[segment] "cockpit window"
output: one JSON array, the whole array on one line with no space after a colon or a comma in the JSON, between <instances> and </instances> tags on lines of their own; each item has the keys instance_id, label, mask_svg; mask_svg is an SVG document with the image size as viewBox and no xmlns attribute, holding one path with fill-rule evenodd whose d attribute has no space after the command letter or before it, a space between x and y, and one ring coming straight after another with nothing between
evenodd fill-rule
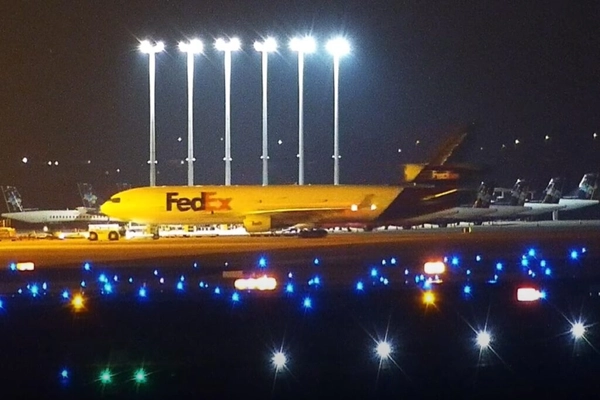
<instances>
[{"instance_id":1,"label":"cockpit window","mask_svg":"<svg viewBox=\"0 0 600 400\"><path fill-rule=\"evenodd\" d=\"M118 197L114 197L110 199L111 202L116 203L120 203L121 199Z\"/></svg>"}]
</instances>

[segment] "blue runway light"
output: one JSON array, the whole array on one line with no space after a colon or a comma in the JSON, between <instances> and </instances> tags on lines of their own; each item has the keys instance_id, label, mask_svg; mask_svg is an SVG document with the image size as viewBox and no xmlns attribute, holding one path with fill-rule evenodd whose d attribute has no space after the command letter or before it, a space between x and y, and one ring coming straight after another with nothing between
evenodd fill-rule
<instances>
[{"instance_id":1,"label":"blue runway light","mask_svg":"<svg viewBox=\"0 0 600 400\"><path fill-rule=\"evenodd\" d=\"M185 278L182 274L180 277L180 281L183 282L185 281Z\"/></svg>"},{"instance_id":2,"label":"blue runway light","mask_svg":"<svg viewBox=\"0 0 600 400\"><path fill-rule=\"evenodd\" d=\"M19 293L17 294L22 294L23 291L20 287L17 292Z\"/></svg>"},{"instance_id":3,"label":"blue runway light","mask_svg":"<svg viewBox=\"0 0 600 400\"><path fill-rule=\"evenodd\" d=\"M371 277L376 277L378 274L378 272L376 268L372 268L370 273Z\"/></svg>"},{"instance_id":4,"label":"blue runway light","mask_svg":"<svg viewBox=\"0 0 600 400\"><path fill-rule=\"evenodd\" d=\"M158 271L156 268L153 272L154 275L157 276L158 276Z\"/></svg>"},{"instance_id":5,"label":"blue runway light","mask_svg":"<svg viewBox=\"0 0 600 400\"><path fill-rule=\"evenodd\" d=\"M109 282L105 283L104 288L104 292L109 293L109 294L112 293L112 286Z\"/></svg>"},{"instance_id":6,"label":"blue runway light","mask_svg":"<svg viewBox=\"0 0 600 400\"><path fill-rule=\"evenodd\" d=\"M457 266L459 263L459 258L457 257L453 257L451 262L453 266Z\"/></svg>"},{"instance_id":7,"label":"blue runway light","mask_svg":"<svg viewBox=\"0 0 600 400\"><path fill-rule=\"evenodd\" d=\"M231 298L233 302L239 302L240 298L239 294L236 292L233 293Z\"/></svg>"},{"instance_id":8,"label":"blue runway light","mask_svg":"<svg viewBox=\"0 0 600 400\"><path fill-rule=\"evenodd\" d=\"M62 298L64 299L68 299L69 297L70 296L68 291L66 290L65 289L62 293Z\"/></svg>"},{"instance_id":9,"label":"blue runway light","mask_svg":"<svg viewBox=\"0 0 600 400\"><path fill-rule=\"evenodd\" d=\"M30 290L33 296L35 296L39 293L39 289L37 285L38 284L35 284L30 287Z\"/></svg>"},{"instance_id":10,"label":"blue runway light","mask_svg":"<svg viewBox=\"0 0 600 400\"><path fill-rule=\"evenodd\" d=\"M545 271L544 270L546 276L550 276L551 274L551 270L550 268L546 268Z\"/></svg>"},{"instance_id":11,"label":"blue runway light","mask_svg":"<svg viewBox=\"0 0 600 400\"><path fill-rule=\"evenodd\" d=\"M201 288L205 288L205 283L202 281L199 282L199 287Z\"/></svg>"},{"instance_id":12,"label":"blue runway light","mask_svg":"<svg viewBox=\"0 0 600 400\"><path fill-rule=\"evenodd\" d=\"M294 291L294 287L292 283L288 283L286 286L286 289L285 289L287 293L293 293Z\"/></svg>"},{"instance_id":13,"label":"blue runway light","mask_svg":"<svg viewBox=\"0 0 600 400\"><path fill-rule=\"evenodd\" d=\"M540 298L542 299L546 299L547 297L547 292L545 290L541 290L543 291L540 291Z\"/></svg>"},{"instance_id":14,"label":"blue runway light","mask_svg":"<svg viewBox=\"0 0 600 400\"><path fill-rule=\"evenodd\" d=\"M498 271L502 271L503 269L503 264L499 262L496 265L496 270Z\"/></svg>"},{"instance_id":15,"label":"blue runway light","mask_svg":"<svg viewBox=\"0 0 600 400\"><path fill-rule=\"evenodd\" d=\"M47 290L48 286L46 282L43 282L42 286L42 290L45 290L43 291Z\"/></svg>"},{"instance_id":16,"label":"blue runway light","mask_svg":"<svg viewBox=\"0 0 600 400\"><path fill-rule=\"evenodd\" d=\"M427 290L431 289L431 286L432 284L430 280L426 280L428 281L425 281L423 285L424 289L428 289Z\"/></svg>"},{"instance_id":17,"label":"blue runway light","mask_svg":"<svg viewBox=\"0 0 600 400\"><path fill-rule=\"evenodd\" d=\"M303 301L303 307L309 309L307 308L312 308L312 301L309 297L305 297Z\"/></svg>"},{"instance_id":18,"label":"blue runway light","mask_svg":"<svg viewBox=\"0 0 600 400\"><path fill-rule=\"evenodd\" d=\"M177 290L182 291L183 289L183 282L179 281L176 286Z\"/></svg>"},{"instance_id":19,"label":"blue runway light","mask_svg":"<svg viewBox=\"0 0 600 400\"><path fill-rule=\"evenodd\" d=\"M107 279L105 274L101 274L98 279L100 282L104 283L108 281L108 279Z\"/></svg>"},{"instance_id":20,"label":"blue runway light","mask_svg":"<svg viewBox=\"0 0 600 400\"><path fill-rule=\"evenodd\" d=\"M532 249L529 249L528 253L529 257L535 257L536 253L536 250L534 248L530 248Z\"/></svg>"},{"instance_id":21,"label":"blue runway light","mask_svg":"<svg viewBox=\"0 0 600 400\"><path fill-rule=\"evenodd\" d=\"M320 265L320 261L319 258L315 258L313 261L313 264L316 265Z\"/></svg>"},{"instance_id":22,"label":"blue runway light","mask_svg":"<svg viewBox=\"0 0 600 400\"><path fill-rule=\"evenodd\" d=\"M288 278L291 279L292 279L293 275L292 272L289 272L288 274Z\"/></svg>"},{"instance_id":23,"label":"blue runway light","mask_svg":"<svg viewBox=\"0 0 600 400\"><path fill-rule=\"evenodd\" d=\"M83 267L85 271L89 271L91 270L91 266L89 262L86 262Z\"/></svg>"},{"instance_id":24,"label":"blue runway light","mask_svg":"<svg viewBox=\"0 0 600 400\"><path fill-rule=\"evenodd\" d=\"M389 284L389 280L386 278L384 278L383 283L384 285L388 285Z\"/></svg>"},{"instance_id":25,"label":"blue runway light","mask_svg":"<svg viewBox=\"0 0 600 400\"><path fill-rule=\"evenodd\" d=\"M60 376L62 380L67 380L69 377L69 373L67 369L62 369L60 373Z\"/></svg>"},{"instance_id":26,"label":"blue runway light","mask_svg":"<svg viewBox=\"0 0 600 400\"><path fill-rule=\"evenodd\" d=\"M477 255L475 259L476 259L477 262L481 261L481 259L482 259L480 255Z\"/></svg>"},{"instance_id":27,"label":"blue runway light","mask_svg":"<svg viewBox=\"0 0 600 400\"><path fill-rule=\"evenodd\" d=\"M445 262L443 263L447 263L448 261L448 257L444 257L443 261Z\"/></svg>"},{"instance_id":28,"label":"blue runway light","mask_svg":"<svg viewBox=\"0 0 600 400\"><path fill-rule=\"evenodd\" d=\"M546 260L541 260L540 265L540 267L545 268L547 264Z\"/></svg>"},{"instance_id":29,"label":"blue runway light","mask_svg":"<svg viewBox=\"0 0 600 400\"><path fill-rule=\"evenodd\" d=\"M390 261L390 262L392 265L396 265L397 261L396 258L392 257Z\"/></svg>"},{"instance_id":30,"label":"blue runway light","mask_svg":"<svg viewBox=\"0 0 600 400\"><path fill-rule=\"evenodd\" d=\"M133 283L133 279L131 276L128 280L128 281L130 284Z\"/></svg>"},{"instance_id":31,"label":"blue runway light","mask_svg":"<svg viewBox=\"0 0 600 400\"><path fill-rule=\"evenodd\" d=\"M528 259L524 258L521 260L521 264L523 267L527 267L529 264L529 263Z\"/></svg>"},{"instance_id":32,"label":"blue runway light","mask_svg":"<svg viewBox=\"0 0 600 400\"><path fill-rule=\"evenodd\" d=\"M9 268L12 271L16 271L16 264L14 263L10 263Z\"/></svg>"},{"instance_id":33,"label":"blue runway light","mask_svg":"<svg viewBox=\"0 0 600 400\"><path fill-rule=\"evenodd\" d=\"M382 259L381 264L383 265L381 266L385 266L387 263L385 259Z\"/></svg>"},{"instance_id":34,"label":"blue runway light","mask_svg":"<svg viewBox=\"0 0 600 400\"><path fill-rule=\"evenodd\" d=\"M420 277L419 276L415 276L414 280L415 278L415 283L419 283L420 279Z\"/></svg>"},{"instance_id":35,"label":"blue runway light","mask_svg":"<svg viewBox=\"0 0 600 400\"><path fill-rule=\"evenodd\" d=\"M465 285L463 289L463 293L466 294L471 294L471 286L467 285Z\"/></svg>"},{"instance_id":36,"label":"blue runway light","mask_svg":"<svg viewBox=\"0 0 600 400\"><path fill-rule=\"evenodd\" d=\"M86 286L86 282L82 280L80 284L81 287L85 288Z\"/></svg>"},{"instance_id":37,"label":"blue runway light","mask_svg":"<svg viewBox=\"0 0 600 400\"><path fill-rule=\"evenodd\" d=\"M115 275L113 277L114 282L118 282L118 277L119 276Z\"/></svg>"},{"instance_id":38,"label":"blue runway light","mask_svg":"<svg viewBox=\"0 0 600 400\"><path fill-rule=\"evenodd\" d=\"M214 292L214 293L218 295L222 292L221 291L219 287L215 287Z\"/></svg>"},{"instance_id":39,"label":"blue runway light","mask_svg":"<svg viewBox=\"0 0 600 400\"><path fill-rule=\"evenodd\" d=\"M409 270L407 269L405 269L404 274L405 276L409 274Z\"/></svg>"},{"instance_id":40,"label":"blue runway light","mask_svg":"<svg viewBox=\"0 0 600 400\"><path fill-rule=\"evenodd\" d=\"M198 268L198 266L197 262L194 262L193 264L193 268Z\"/></svg>"},{"instance_id":41,"label":"blue runway light","mask_svg":"<svg viewBox=\"0 0 600 400\"><path fill-rule=\"evenodd\" d=\"M358 281L360 282L357 282L356 286L356 290L361 291L365 290L364 289L364 285L362 281Z\"/></svg>"},{"instance_id":42,"label":"blue runway light","mask_svg":"<svg viewBox=\"0 0 600 400\"><path fill-rule=\"evenodd\" d=\"M582 255L583 254L586 253L587 250L584 246L581 250Z\"/></svg>"},{"instance_id":43,"label":"blue runway light","mask_svg":"<svg viewBox=\"0 0 600 400\"><path fill-rule=\"evenodd\" d=\"M570 257L573 261L574 260L578 259L579 254L578 253L576 250L573 250L572 252L571 250Z\"/></svg>"},{"instance_id":44,"label":"blue runway light","mask_svg":"<svg viewBox=\"0 0 600 400\"><path fill-rule=\"evenodd\" d=\"M267 262L265 258L263 257L262 256L259 260L259 267L261 268L265 268L267 266Z\"/></svg>"},{"instance_id":45,"label":"blue runway light","mask_svg":"<svg viewBox=\"0 0 600 400\"><path fill-rule=\"evenodd\" d=\"M469 269L466 270L466 275L471 275L471 270Z\"/></svg>"},{"instance_id":46,"label":"blue runway light","mask_svg":"<svg viewBox=\"0 0 600 400\"><path fill-rule=\"evenodd\" d=\"M0 309L4 309L3 308L4 305L2 300L0 300Z\"/></svg>"},{"instance_id":47,"label":"blue runway light","mask_svg":"<svg viewBox=\"0 0 600 400\"><path fill-rule=\"evenodd\" d=\"M148 297L147 296L147 289L145 287L141 287L138 292L139 297L144 298Z\"/></svg>"},{"instance_id":48,"label":"blue runway light","mask_svg":"<svg viewBox=\"0 0 600 400\"><path fill-rule=\"evenodd\" d=\"M164 284L165 281L163 277L162 276L159 280L159 282L160 284Z\"/></svg>"}]
</instances>

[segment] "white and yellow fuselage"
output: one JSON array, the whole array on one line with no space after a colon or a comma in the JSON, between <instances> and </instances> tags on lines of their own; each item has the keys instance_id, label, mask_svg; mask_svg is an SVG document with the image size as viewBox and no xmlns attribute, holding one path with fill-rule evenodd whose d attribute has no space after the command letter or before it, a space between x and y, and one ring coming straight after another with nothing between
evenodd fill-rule
<instances>
[{"instance_id":1,"label":"white and yellow fuselage","mask_svg":"<svg viewBox=\"0 0 600 400\"><path fill-rule=\"evenodd\" d=\"M268 186L172 186L135 188L115 194L101 208L101 212L111 217L141 224L156 225L183 224L193 225L214 224L243 224L248 231L264 231L306 223L318 225L352 223L368 223L376 220L399 195L404 190L402 187L355 185L342 186L338 185L272 185Z\"/></svg>"}]
</instances>

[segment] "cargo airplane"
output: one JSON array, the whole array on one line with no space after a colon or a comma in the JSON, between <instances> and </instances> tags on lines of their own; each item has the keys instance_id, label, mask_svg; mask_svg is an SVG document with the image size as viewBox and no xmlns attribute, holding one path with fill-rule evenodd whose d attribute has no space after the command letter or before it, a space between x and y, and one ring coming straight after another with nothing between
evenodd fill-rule
<instances>
[{"instance_id":1,"label":"cargo airplane","mask_svg":"<svg viewBox=\"0 0 600 400\"><path fill-rule=\"evenodd\" d=\"M459 197L465 192L457 185L474 170L464 166L445 166L446 161L467 134L467 130L461 130L451 136L428 164L412 164L404 167L404 183L398 186L350 185L301 185L237 186L171 186L134 188L115 194L99 209L109 217L152 227L153 237L158 238L158 225L195 225L242 224L248 233L263 233L293 227L309 228L309 232L327 233L322 228L332 226L355 226L359 224L369 230L379 226L394 225L417 216L451 208L459 203Z\"/></svg>"}]
</instances>

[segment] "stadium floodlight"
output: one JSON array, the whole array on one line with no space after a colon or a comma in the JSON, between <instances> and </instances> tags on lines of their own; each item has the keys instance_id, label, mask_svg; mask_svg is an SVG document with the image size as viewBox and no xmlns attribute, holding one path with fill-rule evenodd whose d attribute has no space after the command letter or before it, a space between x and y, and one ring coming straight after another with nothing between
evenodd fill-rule
<instances>
[{"instance_id":1,"label":"stadium floodlight","mask_svg":"<svg viewBox=\"0 0 600 400\"><path fill-rule=\"evenodd\" d=\"M339 150L339 65L341 57L349 53L350 49L348 41L343 38L336 38L329 41L326 46L328 52L333 55L334 69L334 156L333 154L334 162L334 185L339 185L339 161L340 157Z\"/></svg>"},{"instance_id":2,"label":"stadium floodlight","mask_svg":"<svg viewBox=\"0 0 600 400\"><path fill-rule=\"evenodd\" d=\"M268 148L267 113L267 79L268 57L268 53L276 51L277 44L274 38L267 38L262 42L258 41L254 43L255 50L262 53L262 90L263 94L262 101L263 101L262 108L262 157L261 155L263 169L262 174L262 182L263 186L268 185Z\"/></svg>"},{"instance_id":3,"label":"stadium floodlight","mask_svg":"<svg viewBox=\"0 0 600 400\"><path fill-rule=\"evenodd\" d=\"M156 186L156 153L155 130L155 54L163 51L165 47L163 42L157 42L153 44L147 40L141 42L139 47L140 51L149 55L149 83L150 105L150 157L149 161L150 169L150 186Z\"/></svg>"},{"instance_id":4,"label":"stadium floodlight","mask_svg":"<svg viewBox=\"0 0 600 400\"><path fill-rule=\"evenodd\" d=\"M220 51L224 52L225 85L225 155L224 159L225 163L225 185L227 186L231 185L231 149L230 126L230 110L231 106L230 101L231 69L231 53L240 49L241 44L238 38L231 38L228 42L224 39L220 38L215 41L215 48Z\"/></svg>"},{"instance_id":5,"label":"stadium floodlight","mask_svg":"<svg viewBox=\"0 0 600 400\"><path fill-rule=\"evenodd\" d=\"M304 37L302 38L293 38L290 42L290 49L298 53L298 75L299 97L299 151L298 155L299 161L299 170L298 185L304 185L304 148L303 125L303 81L304 59L304 55L314 52L316 49L316 41L311 37Z\"/></svg>"},{"instance_id":6,"label":"stadium floodlight","mask_svg":"<svg viewBox=\"0 0 600 400\"><path fill-rule=\"evenodd\" d=\"M194 66L194 55L203 52L203 44L199 39L194 39L187 43L183 42L179 42L179 49L183 52L187 53L187 65L188 87L188 153L187 157L188 171L188 186L194 186L194 161L195 161L193 149L193 88Z\"/></svg>"}]
</instances>

